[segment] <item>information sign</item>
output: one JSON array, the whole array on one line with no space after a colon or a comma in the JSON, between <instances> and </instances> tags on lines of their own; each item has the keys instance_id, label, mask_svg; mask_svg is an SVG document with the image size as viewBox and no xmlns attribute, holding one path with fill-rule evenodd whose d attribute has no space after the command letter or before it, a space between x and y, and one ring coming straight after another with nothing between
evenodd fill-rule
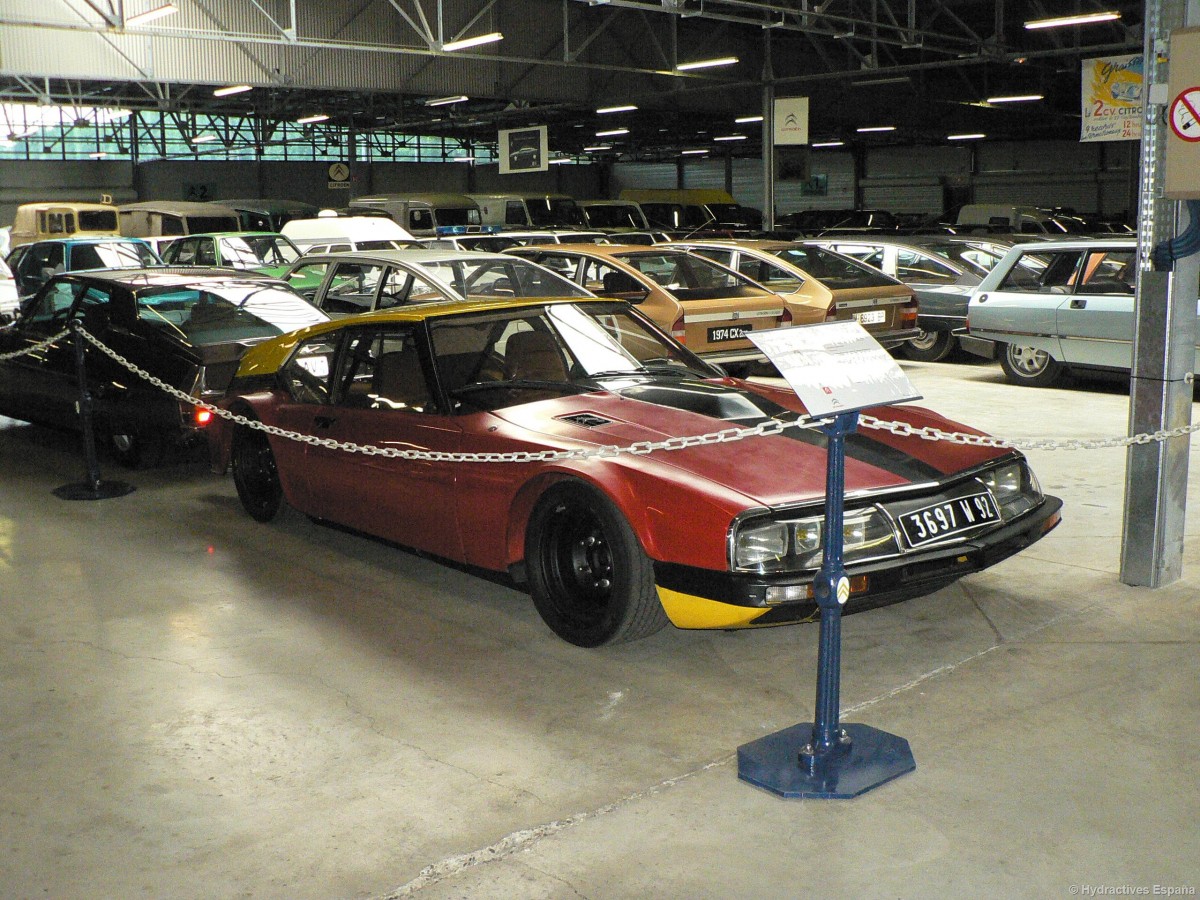
<instances>
[{"instance_id":1,"label":"information sign","mask_svg":"<svg viewBox=\"0 0 1200 900\"><path fill-rule=\"evenodd\" d=\"M896 362L859 323L847 321L752 332L745 334L768 358L804 403L810 415L819 416L920 399L920 395Z\"/></svg>"}]
</instances>

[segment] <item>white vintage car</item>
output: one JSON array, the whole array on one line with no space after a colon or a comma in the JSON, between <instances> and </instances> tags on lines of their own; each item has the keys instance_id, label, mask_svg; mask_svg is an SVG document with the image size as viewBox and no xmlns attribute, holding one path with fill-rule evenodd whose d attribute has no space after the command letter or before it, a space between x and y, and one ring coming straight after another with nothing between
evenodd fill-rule
<instances>
[{"instance_id":1,"label":"white vintage car","mask_svg":"<svg viewBox=\"0 0 1200 900\"><path fill-rule=\"evenodd\" d=\"M1136 241L1125 239L1095 239L1051 242L1015 246L982 282L968 303L968 331L973 340L968 349L999 360L1009 382L1037 386L1050 386L1069 370L1097 370L1127 372L1131 370L1137 259ZM1045 263L1040 269L1020 265L1024 255L1034 253Z\"/></svg>"}]
</instances>

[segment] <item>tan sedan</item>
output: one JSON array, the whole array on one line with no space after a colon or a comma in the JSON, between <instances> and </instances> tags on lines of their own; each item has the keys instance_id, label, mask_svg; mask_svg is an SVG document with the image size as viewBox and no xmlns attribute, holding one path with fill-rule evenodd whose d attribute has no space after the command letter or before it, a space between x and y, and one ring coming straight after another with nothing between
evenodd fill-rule
<instances>
[{"instance_id":1,"label":"tan sedan","mask_svg":"<svg viewBox=\"0 0 1200 900\"><path fill-rule=\"evenodd\" d=\"M521 256L549 268L598 295L625 299L637 305L640 311L706 360L721 363L740 363L762 359L762 354L745 336L747 332L771 329L792 324L792 316L783 298L742 275L705 258L668 245L579 245L547 245L507 249L505 253Z\"/></svg>"},{"instance_id":2,"label":"tan sedan","mask_svg":"<svg viewBox=\"0 0 1200 900\"><path fill-rule=\"evenodd\" d=\"M783 296L787 301L795 324L809 324L831 320L857 320L885 348L895 347L918 335L917 322L918 304L913 290L896 279L856 260L822 247L786 241L758 240L690 240L673 242L669 245L685 248L738 271Z\"/></svg>"}]
</instances>

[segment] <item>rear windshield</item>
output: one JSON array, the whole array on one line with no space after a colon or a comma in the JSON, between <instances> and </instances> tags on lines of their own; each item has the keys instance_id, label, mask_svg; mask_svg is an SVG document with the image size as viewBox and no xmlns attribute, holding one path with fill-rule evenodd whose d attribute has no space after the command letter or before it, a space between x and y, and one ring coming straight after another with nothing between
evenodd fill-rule
<instances>
[{"instance_id":1,"label":"rear windshield","mask_svg":"<svg viewBox=\"0 0 1200 900\"><path fill-rule=\"evenodd\" d=\"M525 201L531 224L537 227L546 227L561 226L566 227L586 225L582 212L573 199L565 198L529 198Z\"/></svg>"},{"instance_id":2,"label":"rear windshield","mask_svg":"<svg viewBox=\"0 0 1200 900\"><path fill-rule=\"evenodd\" d=\"M639 228L644 226L637 207L630 205L613 205L611 206L591 206L586 209L586 215L590 225L603 228Z\"/></svg>"},{"instance_id":3,"label":"rear windshield","mask_svg":"<svg viewBox=\"0 0 1200 900\"><path fill-rule=\"evenodd\" d=\"M116 241L91 244L78 244L71 249L70 270L80 270L110 268L139 268L161 264L149 245L140 242L126 241Z\"/></svg>"},{"instance_id":4,"label":"rear windshield","mask_svg":"<svg viewBox=\"0 0 1200 900\"><path fill-rule=\"evenodd\" d=\"M279 285L235 280L230 280L195 286L151 287L137 293L136 300L139 319L176 332L196 346L271 337L327 320L327 316L290 289Z\"/></svg>"},{"instance_id":5,"label":"rear windshield","mask_svg":"<svg viewBox=\"0 0 1200 900\"><path fill-rule=\"evenodd\" d=\"M900 283L876 269L849 257L820 247L808 245L799 246L773 251L775 255L793 264L831 289L870 288L892 286Z\"/></svg>"},{"instance_id":6,"label":"rear windshield","mask_svg":"<svg viewBox=\"0 0 1200 900\"><path fill-rule=\"evenodd\" d=\"M118 228L116 211L104 210L78 212L79 230L86 231L109 231L116 232Z\"/></svg>"},{"instance_id":7,"label":"rear windshield","mask_svg":"<svg viewBox=\"0 0 1200 900\"><path fill-rule=\"evenodd\" d=\"M192 234L237 231L240 227L239 219L222 216L187 216L188 233Z\"/></svg>"},{"instance_id":8,"label":"rear windshield","mask_svg":"<svg viewBox=\"0 0 1200 900\"><path fill-rule=\"evenodd\" d=\"M615 257L650 278L681 302L726 298L771 296L770 292L757 286L744 276L702 257L678 251L662 251L620 254Z\"/></svg>"}]
</instances>

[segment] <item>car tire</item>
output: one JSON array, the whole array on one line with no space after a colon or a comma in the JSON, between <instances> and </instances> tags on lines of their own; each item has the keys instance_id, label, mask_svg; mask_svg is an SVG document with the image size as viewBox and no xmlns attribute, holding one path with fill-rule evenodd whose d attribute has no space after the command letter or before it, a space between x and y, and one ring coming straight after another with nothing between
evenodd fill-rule
<instances>
[{"instance_id":1,"label":"car tire","mask_svg":"<svg viewBox=\"0 0 1200 900\"><path fill-rule=\"evenodd\" d=\"M111 457L121 466L129 469L148 468L158 465L162 460L166 443L164 435L150 432L142 433L134 431L117 430L103 433L103 440Z\"/></svg>"},{"instance_id":2,"label":"car tire","mask_svg":"<svg viewBox=\"0 0 1200 900\"><path fill-rule=\"evenodd\" d=\"M628 522L612 502L596 489L575 482L556 485L544 494L533 510L527 531L526 552L528 575L535 608L554 633L572 644L587 648L635 640L653 634L669 623L656 591L652 565Z\"/></svg>"},{"instance_id":3,"label":"car tire","mask_svg":"<svg viewBox=\"0 0 1200 900\"><path fill-rule=\"evenodd\" d=\"M283 492L275 459L267 435L260 431L243 426L237 426L234 432L231 449L231 466L236 490L243 507L250 516L260 522L269 522L277 516L283 505Z\"/></svg>"},{"instance_id":4,"label":"car tire","mask_svg":"<svg viewBox=\"0 0 1200 900\"><path fill-rule=\"evenodd\" d=\"M1012 344L1005 344L998 352L1000 363L1006 377L1011 383L1037 387L1051 386L1061 378L1065 367L1046 352L1031 347Z\"/></svg>"},{"instance_id":5,"label":"car tire","mask_svg":"<svg viewBox=\"0 0 1200 900\"><path fill-rule=\"evenodd\" d=\"M957 340L951 332L946 330L922 331L920 335L904 343L901 347L906 358L916 361L934 362L941 361L950 356L957 346Z\"/></svg>"}]
</instances>

